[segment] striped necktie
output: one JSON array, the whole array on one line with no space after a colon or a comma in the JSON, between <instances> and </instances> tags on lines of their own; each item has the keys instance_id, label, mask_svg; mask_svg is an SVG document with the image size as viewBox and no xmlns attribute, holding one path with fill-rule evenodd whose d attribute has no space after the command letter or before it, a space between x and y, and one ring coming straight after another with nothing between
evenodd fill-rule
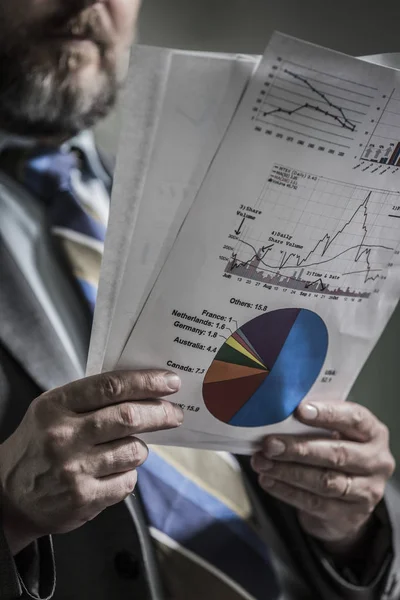
<instances>
[{"instance_id":1,"label":"striped necktie","mask_svg":"<svg viewBox=\"0 0 400 600\"><path fill-rule=\"evenodd\" d=\"M23 159L14 171L22 184L46 203L51 231L60 243L73 274L91 310L94 310L97 292L98 282L109 211L109 196L104 184L96 177L84 153L80 150L44 149L37 148L33 151L24 151ZM11 155L15 155L15 150Z\"/></svg>"},{"instance_id":2,"label":"striped necktie","mask_svg":"<svg viewBox=\"0 0 400 600\"><path fill-rule=\"evenodd\" d=\"M139 491L148 519L151 534L155 542L167 591L167 597L174 600L274 600L279 596L277 582L271 564L267 547L261 536L253 516L242 473L234 457L229 454L189 449L152 446L148 461L139 469ZM51 152L37 151L26 160L22 173L22 181L29 190L47 203L52 232L60 239L73 272L90 307L94 308L107 220L107 210L104 206L104 187L94 176L84 156L79 159L75 153L58 150Z\"/></svg>"}]
</instances>

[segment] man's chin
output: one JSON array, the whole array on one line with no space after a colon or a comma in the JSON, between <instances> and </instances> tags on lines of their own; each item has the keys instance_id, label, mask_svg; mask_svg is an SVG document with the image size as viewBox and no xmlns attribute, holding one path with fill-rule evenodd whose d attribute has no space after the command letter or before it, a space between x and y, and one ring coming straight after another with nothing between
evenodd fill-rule
<instances>
[{"instance_id":1,"label":"man's chin","mask_svg":"<svg viewBox=\"0 0 400 600\"><path fill-rule=\"evenodd\" d=\"M68 63L63 67L63 73L52 71L36 73L34 77L21 76L4 95L0 88L0 128L14 134L32 137L70 137L82 130L90 128L107 115L115 103L117 92L116 78L113 72L102 69L99 62L94 60L84 62L75 56L82 57L82 52L77 54L69 53Z\"/></svg>"}]
</instances>

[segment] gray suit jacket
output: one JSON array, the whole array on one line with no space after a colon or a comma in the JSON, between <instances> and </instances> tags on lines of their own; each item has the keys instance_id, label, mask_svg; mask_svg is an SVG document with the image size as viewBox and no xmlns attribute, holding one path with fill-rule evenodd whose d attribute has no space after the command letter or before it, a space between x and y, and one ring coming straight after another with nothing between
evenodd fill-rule
<instances>
[{"instance_id":1,"label":"gray suit jacket","mask_svg":"<svg viewBox=\"0 0 400 600\"><path fill-rule=\"evenodd\" d=\"M0 441L5 439L17 426L33 398L51 387L58 386L83 375L90 332L90 318L77 289L47 232L46 217L39 202L6 176L0 174ZM164 589L140 500L129 498L126 502L109 509L77 531L53 538L57 567L56 599L97 600L123 599L154 600L171 598ZM391 525L382 525L383 540L374 540L371 550L371 574L354 583L325 557L301 529L291 508L268 497L254 482L247 461L243 459L243 468L248 471L248 484L268 541L274 553L276 566L282 585L282 598L292 599L363 600L400 600L400 503L398 492L393 488L389 489L386 500ZM53 594L54 576L51 542L47 537L12 559L0 530L0 600L9 600L20 597L48 598ZM384 546L392 531L393 543ZM375 550L378 564L374 565L373 557ZM265 598L270 600L271 594L266 589ZM209 600L215 598L210 589Z\"/></svg>"}]
</instances>

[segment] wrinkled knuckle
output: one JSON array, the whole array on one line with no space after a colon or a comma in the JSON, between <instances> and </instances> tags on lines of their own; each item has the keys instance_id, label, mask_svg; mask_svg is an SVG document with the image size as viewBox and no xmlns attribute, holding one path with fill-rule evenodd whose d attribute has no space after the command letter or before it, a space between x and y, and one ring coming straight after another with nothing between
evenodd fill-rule
<instances>
[{"instance_id":1,"label":"wrinkled knuckle","mask_svg":"<svg viewBox=\"0 0 400 600\"><path fill-rule=\"evenodd\" d=\"M336 495L340 494L339 485L337 474L332 471L326 470L328 471L323 472L320 478L319 485L319 491L327 495Z\"/></svg>"},{"instance_id":2,"label":"wrinkled knuckle","mask_svg":"<svg viewBox=\"0 0 400 600\"><path fill-rule=\"evenodd\" d=\"M133 440L130 446L130 461L133 466L140 466L146 460L148 452L146 446L138 440Z\"/></svg>"},{"instance_id":3,"label":"wrinkled knuckle","mask_svg":"<svg viewBox=\"0 0 400 600\"><path fill-rule=\"evenodd\" d=\"M361 433L363 432L365 428L366 416L365 412L362 407L356 405L352 413L351 425L353 430L356 432Z\"/></svg>"},{"instance_id":4,"label":"wrinkled knuckle","mask_svg":"<svg viewBox=\"0 0 400 600\"><path fill-rule=\"evenodd\" d=\"M161 405L162 407L162 425L167 427L171 427L176 425L177 418L176 415L173 405L169 402L167 401L163 401Z\"/></svg>"},{"instance_id":5,"label":"wrinkled knuckle","mask_svg":"<svg viewBox=\"0 0 400 600\"><path fill-rule=\"evenodd\" d=\"M297 454L297 456L303 459L305 459L309 457L309 447L307 443L299 443L295 446L294 450L294 454Z\"/></svg>"},{"instance_id":6,"label":"wrinkled knuckle","mask_svg":"<svg viewBox=\"0 0 400 600\"><path fill-rule=\"evenodd\" d=\"M140 411L132 404L125 403L127 404L122 404L118 407L119 417L120 423L125 427L131 429L135 427L140 427L141 422Z\"/></svg>"},{"instance_id":7,"label":"wrinkled knuckle","mask_svg":"<svg viewBox=\"0 0 400 600\"><path fill-rule=\"evenodd\" d=\"M104 374L101 379L100 384L100 395L105 398L109 400L114 400L123 396L125 386L123 378L117 373L111 374Z\"/></svg>"},{"instance_id":8,"label":"wrinkled knuckle","mask_svg":"<svg viewBox=\"0 0 400 600\"><path fill-rule=\"evenodd\" d=\"M67 425L52 425L47 428L45 434L45 443L44 441L45 450L51 457L55 457L64 451L65 447L70 445L72 441L73 437L73 431L71 427Z\"/></svg>"},{"instance_id":9,"label":"wrinkled knuckle","mask_svg":"<svg viewBox=\"0 0 400 600\"><path fill-rule=\"evenodd\" d=\"M149 372L145 371L140 373L140 388L146 396L151 397L155 393L157 388L155 376Z\"/></svg>"},{"instance_id":10,"label":"wrinkled knuckle","mask_svg":"<svg viewBox=\"0 0 400 600\"><path fill-rule=\"evenodd\" d=\"M334 405L331 403L327 403L324 407L324 418L328 423L332 423L336 421L337 419L336 409Z\"/></svg>"},{"instance_id":11,"label":"wrinkled knuckle","mask_svg":"<svg viewBox=\"0 0 400 600\"><path fill-rule=\"evenodd\" d=\"M332 457L331 461L333 467L341 468L345 467L348 463L348 452L346 448L342 443L332 447Z\"/></svg>"},{"instance_id":12,"label":"wrinkled knuckle","mask_svg":"<svg viewBox=\"0 0 400 600\"><path fill-rule=\"evenodd\" d=\"M102 453L99 459L99 463L102 471L105 472L110 473L114 471L114 467L118 462L118 458L115 452L113 451L110 451Z\"/></svg>"},{"instance_id":13,"label":"wrinkled knuckle","mask_svg":"<svg viewBox=\"0 0 400 600\"><path fill-rule=\"evenodd\" d=\"M99 417L97 413L92 414L85 422L83 428L85 437L87 436L93 439L98 439L101 435L103 431L104 427L104 423L103 419Z\"/></svg>"}]
</instances>

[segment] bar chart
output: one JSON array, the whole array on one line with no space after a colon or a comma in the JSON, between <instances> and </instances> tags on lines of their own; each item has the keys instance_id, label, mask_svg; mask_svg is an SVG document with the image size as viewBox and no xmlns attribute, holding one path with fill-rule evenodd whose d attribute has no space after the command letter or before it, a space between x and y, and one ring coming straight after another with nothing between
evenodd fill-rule
<instances>
[{"instance_id":1,"label":"bar chart","mask_svg":"<svg viewBox=\"0 0 400 600\"><path fill-rule=\"evenodd\" d=\"M395 88L386 100L386 104L381 109L381 114L361 156L362 160L394 166L400 166L400 90Z\"/></svg>"}]
</instances>

